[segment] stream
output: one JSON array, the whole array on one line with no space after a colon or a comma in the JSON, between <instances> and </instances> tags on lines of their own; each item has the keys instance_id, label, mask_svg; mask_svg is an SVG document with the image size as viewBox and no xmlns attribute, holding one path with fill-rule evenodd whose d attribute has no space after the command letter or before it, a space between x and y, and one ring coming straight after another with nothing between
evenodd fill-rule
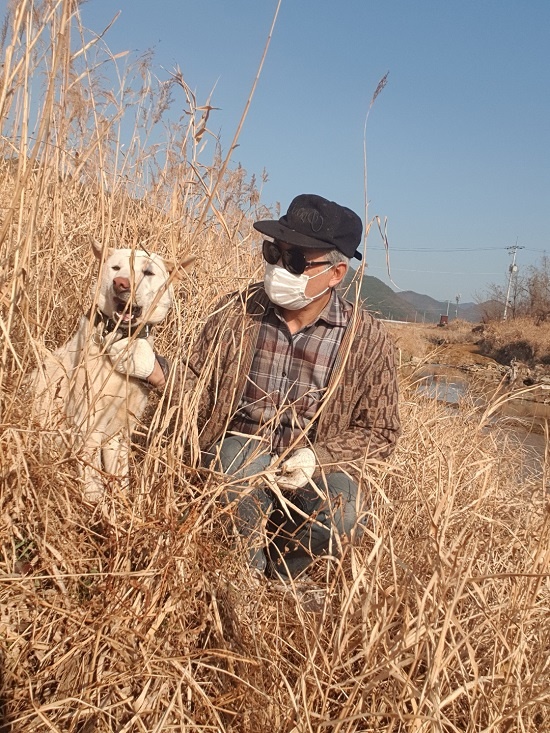
<instances>
[{"instance_id":1,"label":"stream","mask_svg":"<svg viewBox=\"0 0 550 733\"><path fill-rule=\"evenodd\" d=\"M503 427L526 450L526 469L532 474L542 479L544 473L545 457L548 451L546 437L544 433L546 421L550 421L550 404L546 402L539 402L518 397L503 401L495 415L495 421L499 420L499 427ZM417 393L424 397L435 399L456 408L462 400L467 398L480 407L487 405L495 389L495 385L476 381L475 385L466 372L456 368L438 364L428 364L421 370Z\"/></svg>"}]
</instances>

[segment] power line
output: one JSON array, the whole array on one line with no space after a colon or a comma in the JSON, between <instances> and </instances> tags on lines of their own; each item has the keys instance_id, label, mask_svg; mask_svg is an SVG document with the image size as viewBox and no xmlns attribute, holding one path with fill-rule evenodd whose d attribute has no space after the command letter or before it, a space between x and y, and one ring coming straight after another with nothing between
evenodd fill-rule
<instances>
[{"instance_id":1,"label":"power line","mask_svg":"<svg viewBox=\"0 0 550 733\"><path fill-rule=\"evenodd\" d=\"M389 248L390 253L399 251L400 252L460 252L475 251L473 252L482 251L503 251L507 248L499 247L477 248L464 248L442 249L436 249L427 247L423 248L395 248L391 246ZM373 247L370 249L376 249L379 251L385 251L385 248L377 248Z\"/></svg>"},{"instance_id":2,"label":"power line","mask_svg":"<svg viewBox=\"0 0 550 733\"><path fill-rule=\"evenodd\" d=\"M492 247L460 248L443 249L425 248L395 248L390 246L389 249L390 254L393 252L415 252L440 253L463 252L497 251L506 251L510 248L504 247ZM549 251L548 249L538 249L526 247L522 247L528 252L532 252L545 253ZM368 247L373 251L386 252L385 248L375 247Z\"/></svg>"},{"instance_id":3,"label":"power line","mask_svg":"<svg viewBox=\"0 0 550 733\"><path fill-rule=\"evenodd\" d=\"M461 275L473 275L471 271L466 272L448 271L438 271L417 269L399 268L391 267L391 272L407 272L427 274L438 274ZM501 271L497 272L476 272L475 275L483 275L498 276L503 275ZM365 269L369 270L376 269L387 271L386 267L382 265L370 265Z\"/></svg>"}]
</instances>

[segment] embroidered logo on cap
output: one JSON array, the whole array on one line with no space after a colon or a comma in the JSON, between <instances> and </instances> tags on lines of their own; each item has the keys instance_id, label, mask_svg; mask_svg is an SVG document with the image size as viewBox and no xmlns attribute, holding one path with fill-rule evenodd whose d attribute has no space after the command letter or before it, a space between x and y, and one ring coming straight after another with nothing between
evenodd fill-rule
<instances>
[{"instance_id":1,"label":"embroidered logo on cap","mask_svg":"<svg viewBox=\"0 0 550 733\"><path fill-rule=\"evenodd\" d=\"M292 210L292 216L295 217L305 224L308 222L313 232L317 233L322 229L324 222L323 216L315 209L302 207L300 208L296 208Z\"/></svg>"}]
</instances>

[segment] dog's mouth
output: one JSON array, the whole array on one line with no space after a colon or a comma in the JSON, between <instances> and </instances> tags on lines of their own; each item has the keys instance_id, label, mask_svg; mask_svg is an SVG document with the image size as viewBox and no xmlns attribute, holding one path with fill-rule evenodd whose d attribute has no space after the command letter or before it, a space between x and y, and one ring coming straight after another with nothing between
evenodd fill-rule
<instances>
[{"instance_id":1,"label":"dog's mouth","mask_svg":"<svg viewBox=\"0 0 550 733\"><path fill-rule=\"evenodd\" d=\"M114 300L114 316L119 319L120 323L125 324L130 324L135 322L141 317L142 311L142 307L133 304L127 300L117 297Z\"/></svg>"}]
</instances>

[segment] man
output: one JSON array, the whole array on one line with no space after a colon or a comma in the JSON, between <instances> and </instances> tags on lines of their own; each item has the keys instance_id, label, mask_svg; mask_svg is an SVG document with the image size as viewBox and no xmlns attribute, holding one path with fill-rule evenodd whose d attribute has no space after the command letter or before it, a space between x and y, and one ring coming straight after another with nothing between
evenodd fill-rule
<instances>
[{"instance_id":1,"label":"man","mask_svg":"<svg viewBox=\"0 0 550 733\"><path fill-rule=\"evenodd\" d=\"M227 297L210 317L186 364L185 390L202 385L199 430L203 464L229 476L223 501L232 508L236 528L245 546L250 566L256 571L285 578L298 576L319 556L337 556L340 543L360 538L370 503L366 461L386 459L393 450L400 431L393 346L381 324L361 308L340 298L336 290L346 274L351 257L361 259L362 222L352 210L316 195L297 195L281 219L257 221L254 228L271 239L263 241L264 282ZM164 374L158 361L148 379L155 387L164 385ZM133 366L118 357L117 368L131 371Z\"/></svg>"}]
</instances>

